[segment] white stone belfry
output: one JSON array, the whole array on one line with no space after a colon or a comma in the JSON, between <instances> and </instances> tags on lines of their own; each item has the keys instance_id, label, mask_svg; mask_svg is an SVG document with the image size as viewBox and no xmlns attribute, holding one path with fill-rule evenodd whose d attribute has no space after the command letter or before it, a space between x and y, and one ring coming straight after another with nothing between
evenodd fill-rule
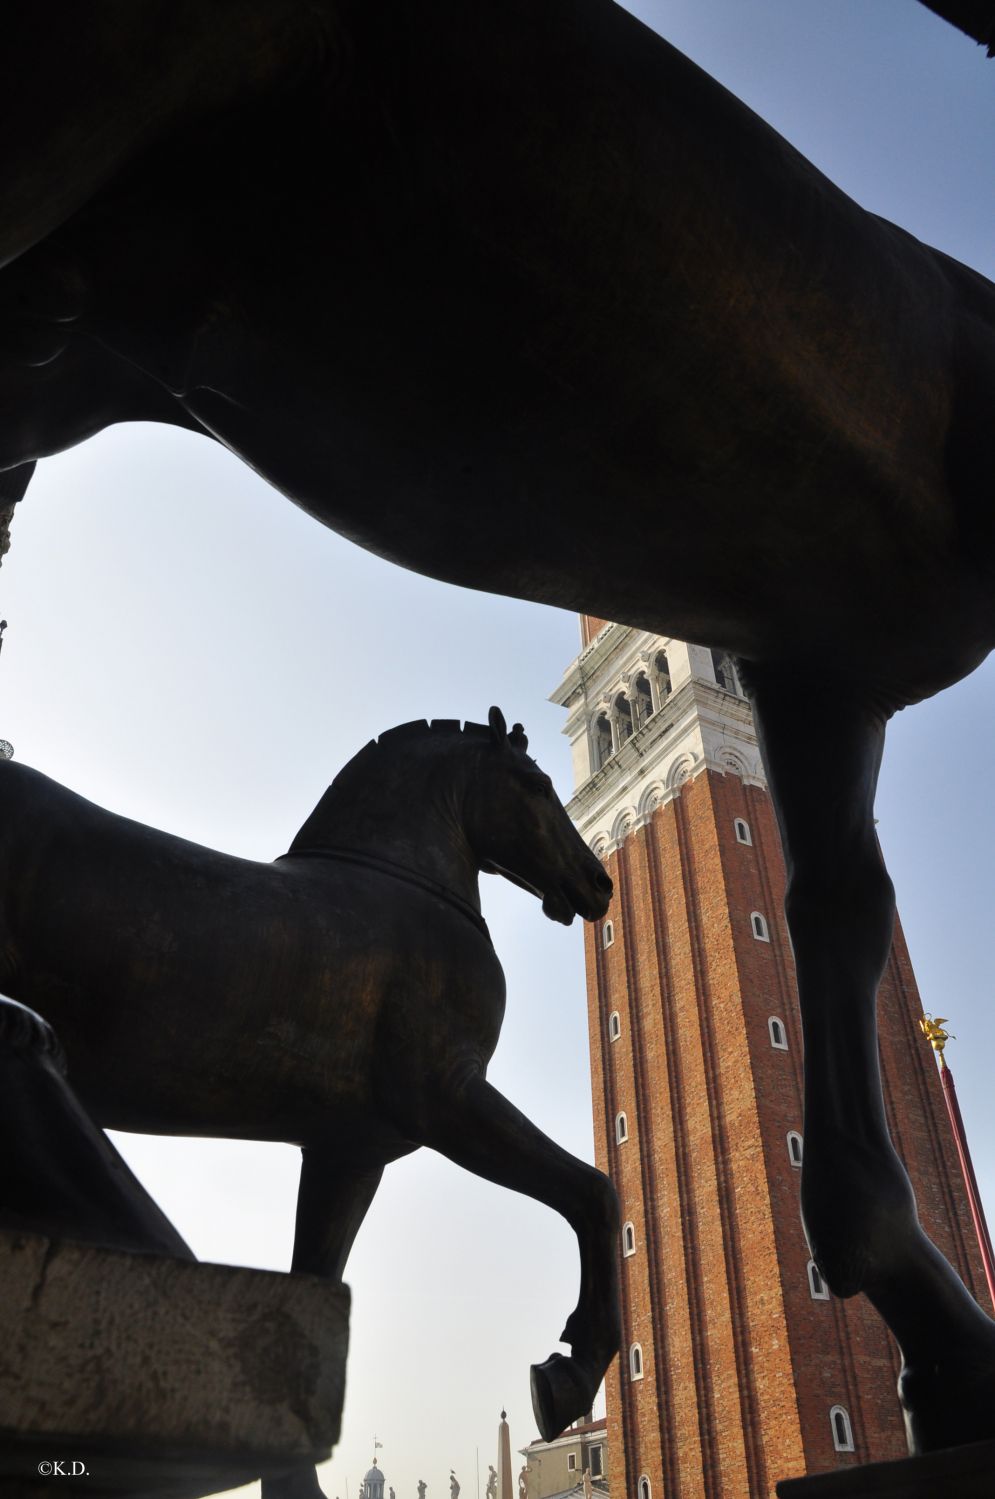
<instances>
[{"instance_id":1,"label":"white stone belfry","mask_svg":"<svg viewBox=\"0 0 995 1499\"><path fill-rule=\"evenodd\" d=\"M498 1433L498 1484L498 1499L514 1499L510 1431L506 1416L506 1411L502 1410Z\"/></svg>"},{"instance_id":2,"label":"white stone belfry","mask_svg":"<svg viewBox=\"0 0 995 1499\"><path fill-rule=\"evenodd\" d=\"M613 623L605 623L571 664L550 700L569 710L564 730L572 744L575 795L566 808L587 843L600 858L618 846L631 831L648 821L656 807L674 798L683 784L707 769L734 774L750 784L766 786L751 710L730 659L710 649Z\"/></svg>"}]
</instances>

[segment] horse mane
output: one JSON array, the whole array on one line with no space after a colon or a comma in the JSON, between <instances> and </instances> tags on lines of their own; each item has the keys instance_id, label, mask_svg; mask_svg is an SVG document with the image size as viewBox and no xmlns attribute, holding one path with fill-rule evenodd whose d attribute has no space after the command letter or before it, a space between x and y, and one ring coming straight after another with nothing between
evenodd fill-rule
<instances>
[{"instance_id":1,"label":"horse mane","mask_svg":"<svg viewBox=\"0 0 995 1499\"><path fill-rule=\"evenodd\" d=\"M416 744L463 738L482 743L493 740L490 725L455 719L437 719L429 721L422 718L386 730L359 750L337 773L312 813L305 821L290 846L289 853L309 844L318 828L335 812L336 806L352 806L360 789L376 779L378 762L382 762L385 768L395 760L398 750L403 754ZM512 748L524 750L528 743L521 725L516 724L508 734Z\"/></svg>"},{"instance_id":2,"label":"horse mane","mask_svg":"<svg viewBox=\"0 0 995 1499\"><path fill-rule=\"evenodd\" d=\"M369 742L340 769L328 788L330 792L339 788L347 780L351 782L355 773L360 770L365 772L371 769L374 761L383 757L385 752L392 756L397 749L403 751L407 746L430 737L451 738L462 735L482 740L491 736L490 726L467 721L462 725L460 719L437 719L430 721L422 719L408 722L383 731Z\"/></svg>"}]
</instances>

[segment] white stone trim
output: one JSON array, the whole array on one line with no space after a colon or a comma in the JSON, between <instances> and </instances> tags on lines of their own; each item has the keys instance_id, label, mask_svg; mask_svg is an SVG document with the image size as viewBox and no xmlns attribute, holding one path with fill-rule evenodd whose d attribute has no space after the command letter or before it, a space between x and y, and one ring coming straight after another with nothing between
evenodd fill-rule
<instances>
[{"instance_id":1,"label":"white stone trim","mask_svg":"<svg viewBox=\"0 0 995 1499\"><path fill-rule=\"evenodd\" d=\"M749 702L720 689L714 682L709 649L627 627L611 626L570 667L552 699L569 709L564 731L571 742L576 790L567 810L588 844L604 859L630 833L645 825L658 807L678 796L683 785L707 769L740 778L746 785L766 786ZM600 768L594 770L594 724L602 711L610 718L618 693L632 695L637 678L643 673L655 692L655 659L661 650L667 653L673 689L650 716L621 745L613 740L613 751Z\"/></svg>"},{"instance_id":2,"label":"white stone trim","mask_svg":"<svg viewBox=\"0 0 995 1499\"><path fill-rule=\"evenodd\" d=\"M758 911L751 911L750 916L750 922L751 932L755 940L767 943L771 941L769 925L764 914Z\"/></svg>"},{"instance_id":3,"label":"white stone trim","mask_svg":"<svg viewBox=\"0 0 995 1499\"><path fill-rule=\"evenodd\" d=\"M814 1260L810 1258L807 1264L807 1275L811 1299L828 1301L830 1297L830 1292Z\"/></svg>"},{"instance_id":4,"label":"white stone trim","mask_svg":"<svg viewBox=\"0 0 995 1499\"><path fill-rule=\"evenodd\" d=\"M848 1411L842 1405L834 1405L830 1411L830 1422L833 1438L834 1450L841 1452L853 1452L855 1448L853 1436L852 1425ZM842 1427L842 1435L838 1429L838 1426ZM842 1418L837 1423L837 1417Z\"/></svg>"}]
</instances>

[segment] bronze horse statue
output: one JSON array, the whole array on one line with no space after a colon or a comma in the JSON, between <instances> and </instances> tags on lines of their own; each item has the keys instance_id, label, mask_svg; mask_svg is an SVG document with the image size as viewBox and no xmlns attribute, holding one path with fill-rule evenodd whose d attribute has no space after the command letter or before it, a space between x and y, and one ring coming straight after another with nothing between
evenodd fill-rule
<instances>
[{"instance_id":1,"label":"bronze horse statue","mask_svg":"<svg viewBox=\"0 0 995 1499\"><path fill-rule=\"evenodd\" d=\"M855 205L740 102L609 0L236 0L70 4L41 0L6 19L0 206L0 462L8 502L22 494L34 461L116 421L144 418L176 423L219 440L320 521L402 565L471 587L517 595L722 648L738 656L753 702L789 869L788 906L807 1048L803 1215L816 1264L836 1294L867 1293L903 1350L901 1392L913 1451L995 1436L995 1330L921 1231L907 1177L888 1136L877 1068L875 993L894 925L894 895L873 834L873 798L888 717L969 673L995 645L995 515L990 494L995 372L995 289L985 278ZM611 568L597 539L619 513L642 547L638 568ZM807 690L812 658L833 698L827 715Z\"/></svg>"},{"instance_id":2,"label":"bronze horse statue","mask_svg":"<svg viewBox=\"0 0 995 1499\"><path fill-rule=\"evenodd\" d=\"M581 1263L580 1297L562 1335L573 1349L532 1368L533 1399L542 1428L554 1435L591 1404L620 1341L616 1264L617 1202L609 1178L560 1149L485 1080L506 1007L503 975L481 914L477 874L494 871L540 896L546 916L564 923L604 915L612 882L571 823L548 778L526 753L527 737L493 708L487 726L413 723L384 733L343 768L283 856L268 865L224 855L106 812L28 767L0 762L0 886L3 900L0 989L48 1016L65 1048L74 1089L103 1126L133 1131L283 1141L303 1148L292 1268L339 1278L386 1164L426 1144L479 1175L536 1198L562 1213L578 1235ZM263 1486L268 1499L319 1493L310 1470Z\"/></svg>"}]
</instances>

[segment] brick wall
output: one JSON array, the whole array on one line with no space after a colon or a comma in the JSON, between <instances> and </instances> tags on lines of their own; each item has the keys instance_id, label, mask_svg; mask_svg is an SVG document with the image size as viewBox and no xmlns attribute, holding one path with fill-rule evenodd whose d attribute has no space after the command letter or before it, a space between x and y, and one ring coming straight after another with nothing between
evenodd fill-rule
<instances>
[{"instance_id":1,"label":"brick wall","mask_svg":"<svg viewBox=\"0 0 995 1499\"><path fill-rule=\"evenodd\" d=\"M623 1217L634 1225L636 1253L621 1259L626 1351L608 1375L607 1419L613 1494L635 1499L640 1474L649 1476L655 1499L760 1499L781 1477L904 1454L906 1446L895 1390L898 1357L884 1326L861 1297L845 1303L812 1299L798 1207L799 1172L788 1159L787 1132L802 1129L801 1038L792 959L783 914L784 869L771 805L765 790L706 770L606 860L615 885L612 946L602 947L602 923L586 937L596 1154L619 1188ZM916 1188L923 1224L977 1295L984 1283L933 1059L916 1026L920 1002L900 926L880 996L882 1066L889 1121ZM828 1412L835 1403L848 1408L857 1451L835 1452ZM643 1347L643 1379L630 1380L627 1349L636 1341ZM773 1049L767 1022L773 1014L783 1022L789 1049ZM749 919L754 910L765 915L771 941L757 941ZM629 1138L619 1145L614 1121L625 1111ZM750 826L751 844L736 839L737 816ZM622 1034L609 1040L609 1015L618 1010Z\"/></svg>"}]
</instances>

